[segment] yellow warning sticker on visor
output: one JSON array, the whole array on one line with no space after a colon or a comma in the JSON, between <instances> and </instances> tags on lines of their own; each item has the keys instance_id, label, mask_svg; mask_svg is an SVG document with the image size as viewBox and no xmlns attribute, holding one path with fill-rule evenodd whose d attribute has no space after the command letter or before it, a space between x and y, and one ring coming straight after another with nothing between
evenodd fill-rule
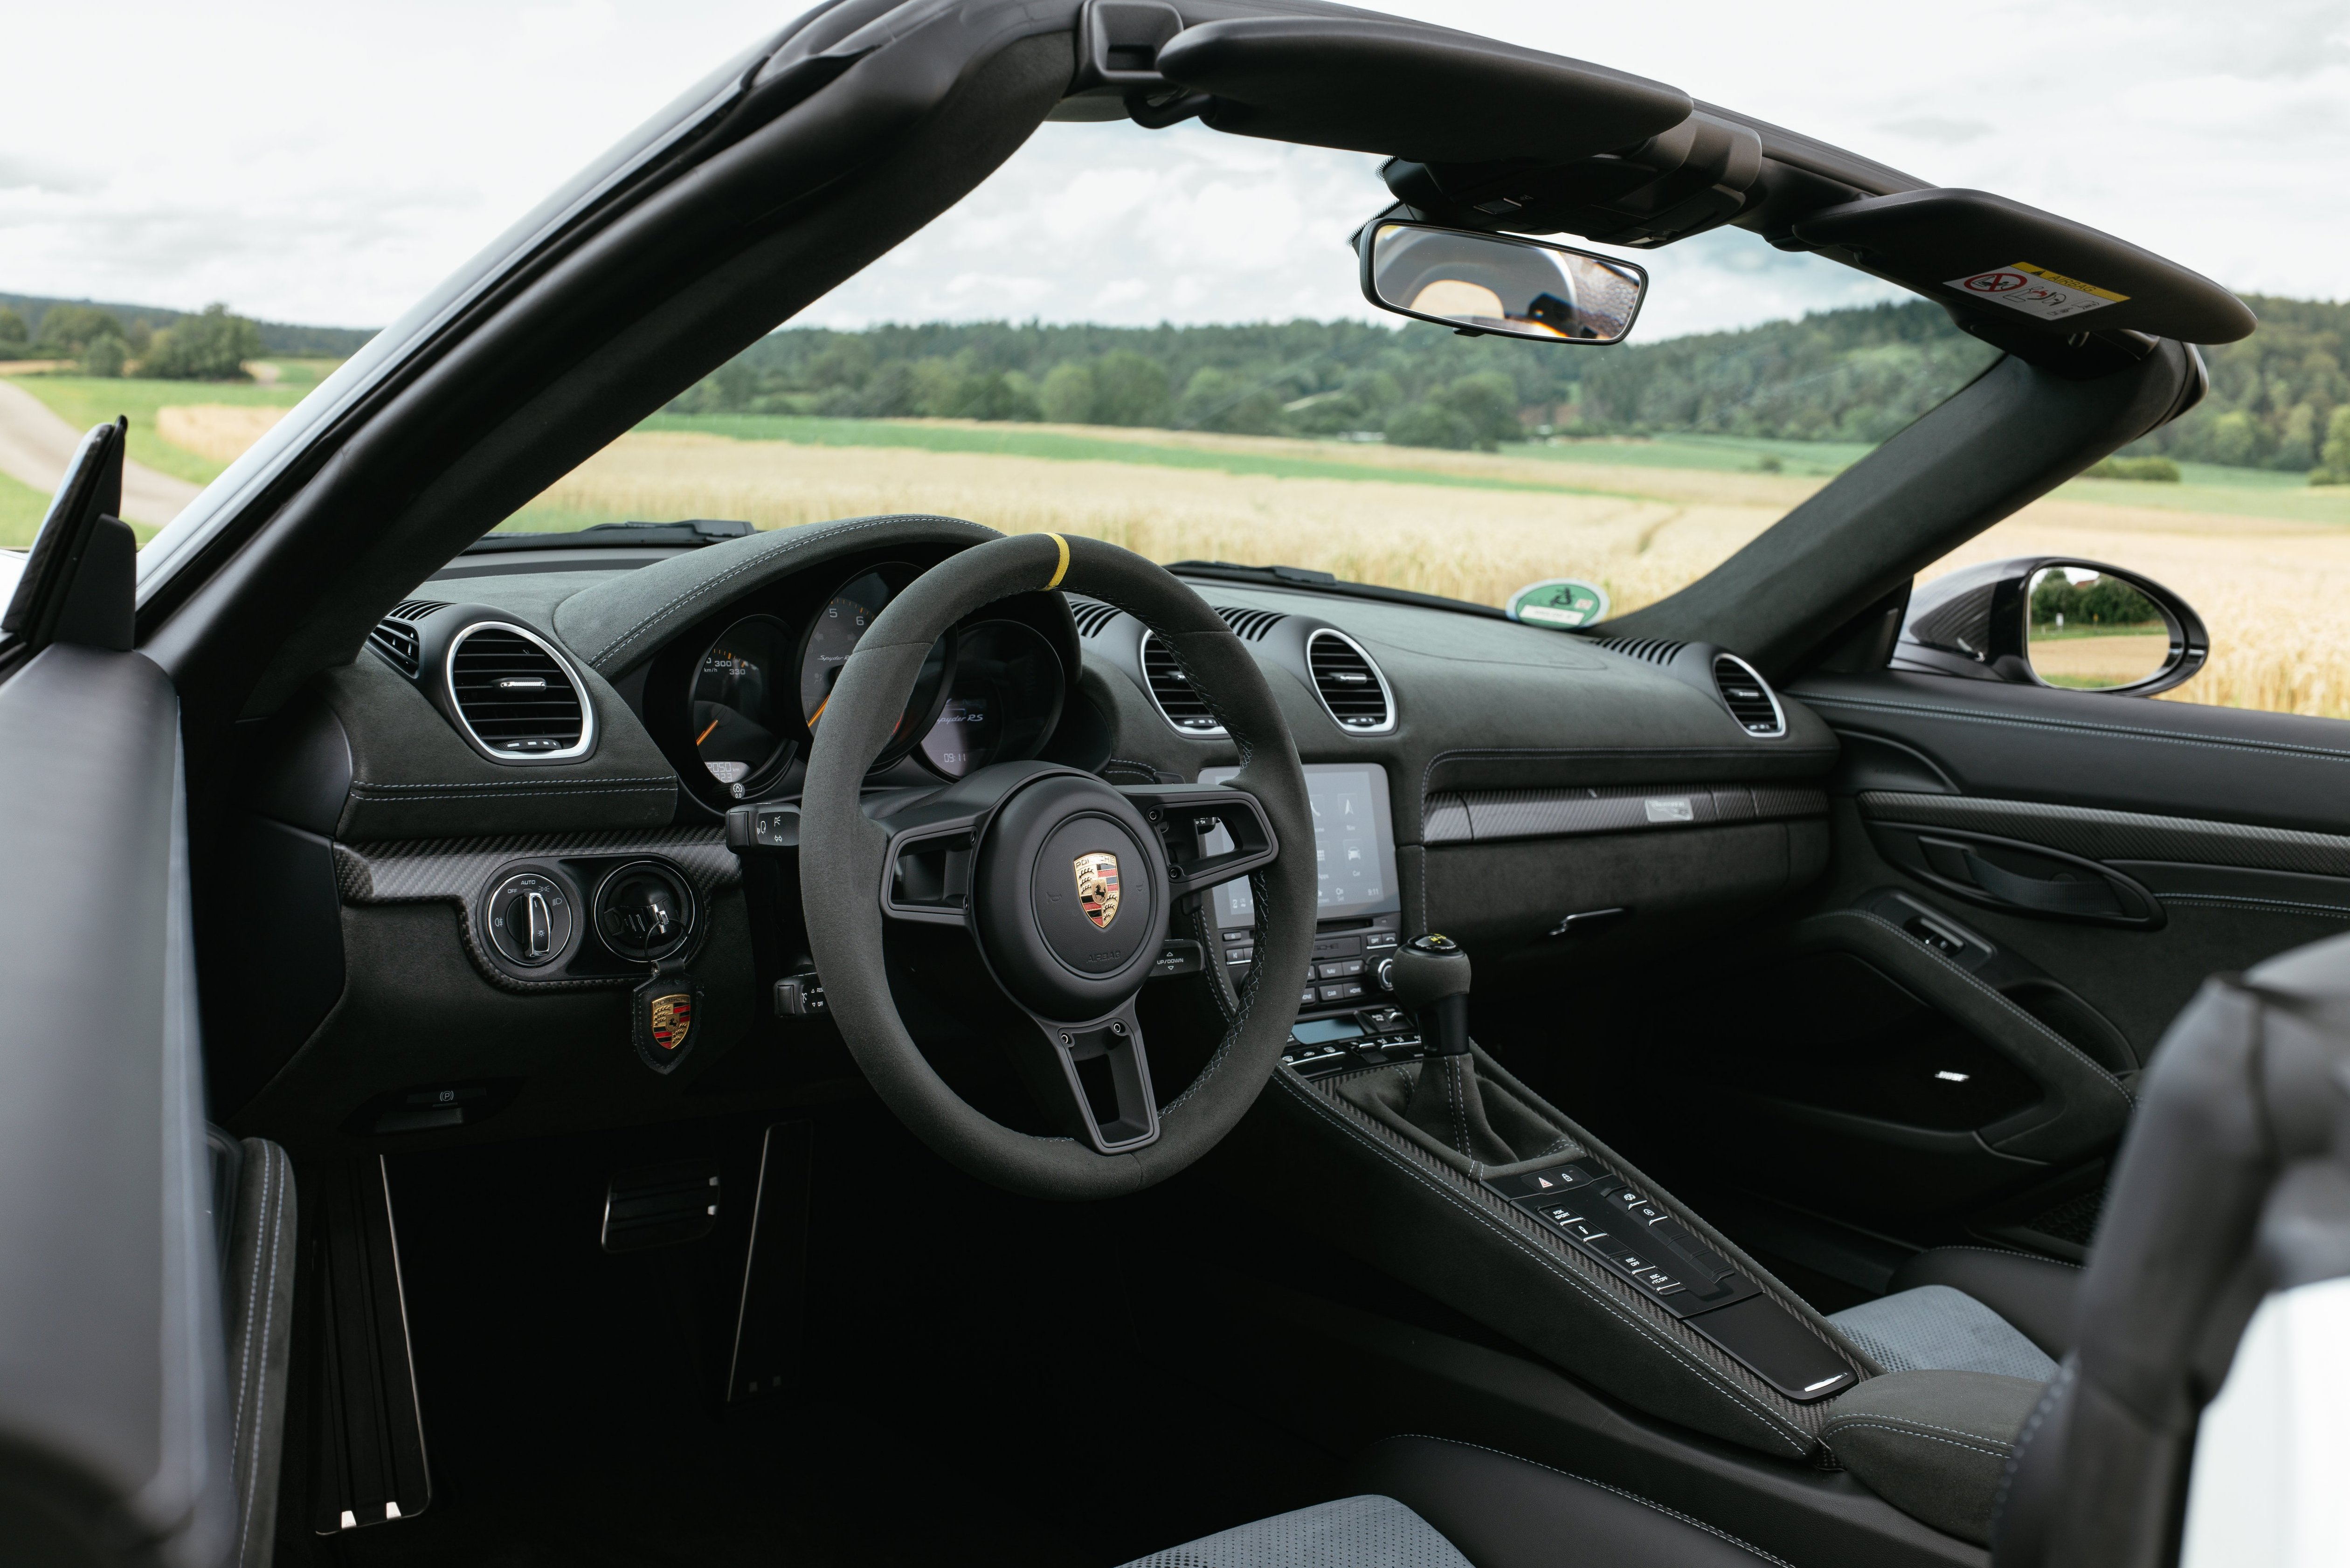
<instances>
[{"instance_id":1,"label":"yellow warning sticker on visor","mask_svg":"<svg viewBox=\"0 0 2350 1568\"><path fill-rule=\"evenodd\" d=\"M1947 286L1975 298L2005 306L2045 320L2057 320L2126 300L2130 297L2030 264L2021 263L1948 282Z\"/></svg>"}]
</instances>

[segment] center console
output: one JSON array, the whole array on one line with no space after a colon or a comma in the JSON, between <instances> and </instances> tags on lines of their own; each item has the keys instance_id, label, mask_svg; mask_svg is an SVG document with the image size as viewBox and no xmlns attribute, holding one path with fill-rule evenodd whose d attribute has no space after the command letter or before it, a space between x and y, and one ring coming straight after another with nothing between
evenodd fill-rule
<instances>
[{"instance_id":1,"label":"center console","mask_svg":"<svg viewBox=\"0 0 2350 1568\"><path fill-rule=\"evenodd\" d=\"M1401 937L1401 904L1387 772L1377 763L1305 765L1314 818L1318 885L1316 936L1307 985L1303 990L1295 1037L1303 1046L1397 1038L1414 1034L1410 1022L1387 1002L1393 989L1393 959ZM1253 966L1255 909L1245 878L1215 887L1211 896L1217 946L1235 991ZM1238 774L1234 767L1203 769L1200 783L1218 784Z\"/></svg>"}]
</instances>

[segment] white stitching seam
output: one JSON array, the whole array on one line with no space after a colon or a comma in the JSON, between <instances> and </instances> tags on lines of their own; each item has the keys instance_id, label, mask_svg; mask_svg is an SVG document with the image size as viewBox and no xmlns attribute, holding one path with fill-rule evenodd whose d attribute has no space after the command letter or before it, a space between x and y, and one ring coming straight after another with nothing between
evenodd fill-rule
<instances>
[{"instance_id":1,"label":"white stitching seam","mask_svg":"<svg viewBox=\"0 0 2350 1568\"><path fill-rule=\"evenodd\" d=\"M1833 1446L1833 1436L1849 1430L1874 1429L1958 1448L1989 1457L2003 1459L2009 1450L1999 1448L1988 1448L1878 1421L1853 1418L1823 1429L1822 1439Z\"/></svg>"},{"instance_id":2,"label":"white stitching seam","mask_svg":"<svg viewBox=\"0 0 2350 1568\"><path fill-rule=\"evenodd\" d=\"M2074 1262L2015 1250L1961 1243L1953 1243L1931 1249L1933 1251L1960 1251L1980 1252L2000 1256L2024 1258L2038 1262L2049 1263L2080 1272L2084 1265Z\"/></svg>"},{"instance_id":3,"label":"white stitching seam","mask_svg":"<svg viewBox=\"0 0 2350 1568\"><path fill-rule=\"evenodd\" d=\"M1823 1438L1831 1431L1857 1425L1892 1423L1883 1429L1922 1428L1917 1435L1922 1436L1930 1431L1996 1445L2003 1456L2013 1440L1998 1433L1980 1433L1905 1417L1874 1412L1855 1411L1831 1417L1823 1427Z\"/></svg>"},{"instance_id":4,"label":"white stitching seam","mask_svg":"<svg viewBox=\"0 0 2350 1568\"><path fill-rule=\"evenodd\" d=\"M2026 1453L2074 1376L2074 1366L2069 1360L2060 1366L2058 1373L2047 1386L2015 1443L2012 1446L1994 1499L1992 1513L1992 1536L1997 1539L2000 1524L2012 1492L2013 1481Z\"/></svg>"},{"instance_id":5,"label":"white stitching seam","mask_svg":"<svg viewBox=\"0 0 2350 1568\"><path fill-rule=\"evenodd\" d=\"M1300 1079L1290 1074L1279 1081L1321 1116L1453 1206L1471 1215L1492 1232L1667 1354L1730 1398L1762 1417L1767 1429L1775 1425L1796 1436L1789 1441L1798 1458L1807 1455L1814 1444L1802 1428L1762 1404L1682 1347L1598 1291L1596 1286L1502 1225L1496 1218L1475 1207L1341 1116Z\"/></svg>"},{"instance_id":6,"label":"white stitching seam","mask_svg":"<svg viewBox=\"0 0 2350 1568\"><path fill-rule=\"evenodd\" d=\"M1690 1526L1781 1568L1793 1568L1784 1560L1703 1521L1618 1487L1473 1442L1421 1434L1401 1434L1418 1440L1438 1442L1494 1454L1621 1497Z\"/></svg>"}]
</instances>

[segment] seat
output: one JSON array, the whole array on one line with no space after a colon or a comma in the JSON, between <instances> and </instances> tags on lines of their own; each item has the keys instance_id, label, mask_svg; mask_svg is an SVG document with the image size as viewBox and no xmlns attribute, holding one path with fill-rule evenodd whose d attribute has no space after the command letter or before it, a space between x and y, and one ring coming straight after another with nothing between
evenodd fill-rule
<instances>
[{"instance_id":1,"label":"seat","mask_svg":"<svg viewBox=\"0 0 2350 1568\"><path fill-rule=\"evenodd\" d=\"M1957 1246L1929 1250L1910 1259L1898 1271L1885 1297L1828 1315L1828 1321L1887 1372L1934 1370L1983 1372L2044 1382L2055 1375L2058 1360L2074 1346L2073 1314L2082 1272L2074 1266L2031 1255L1982 1247Z\"/></svg>"},{"instance_id":2,"label":"seat","mask_svg":"<svg viewBox=\"0 0 2350 1568\"><path fill-rule=\"evenodd\" d=\"M1554 1568L1566 1542L1579 1568L1754 1568L1780 1561L1703 1523L1623 1491L1464 1442L1401 1436L1373 1445L1357 1466L1355 1495L1244 1525L1138 1559L1128 1568Z\"/></svg>"}]
</instances>

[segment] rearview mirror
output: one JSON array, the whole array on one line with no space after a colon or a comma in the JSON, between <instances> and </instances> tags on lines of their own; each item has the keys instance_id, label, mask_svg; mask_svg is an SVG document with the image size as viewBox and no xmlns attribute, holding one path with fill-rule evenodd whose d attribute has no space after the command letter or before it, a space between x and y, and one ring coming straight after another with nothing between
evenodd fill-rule
<instances>
[{"instance_id":1,"label":"rearview mirror","mask_svg":"<svg viewBox=\"0 0 2350 1568\"><path fill-rule=\"evenodd\" d=\"M1636 265L1538 241L1403 222L1374 221L1357 238L1365 298L1383 309L1474 335L1491 334L1540 341L1605 345L1623 340L1634 323L1645 291L1648 275Z\"/></svg>"}]
</instances>

